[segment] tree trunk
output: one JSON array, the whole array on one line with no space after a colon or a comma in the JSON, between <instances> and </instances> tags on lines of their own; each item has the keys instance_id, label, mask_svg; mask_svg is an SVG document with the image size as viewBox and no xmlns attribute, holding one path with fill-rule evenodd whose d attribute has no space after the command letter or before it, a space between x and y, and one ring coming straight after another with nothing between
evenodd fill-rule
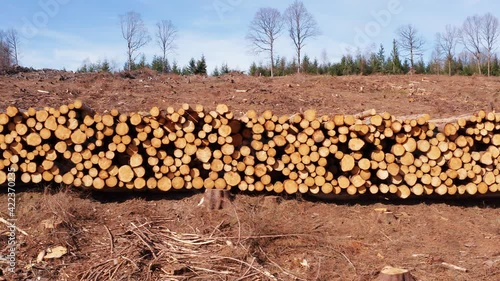
<instances>
[{"instance_id":1,"label":"tree trunk","mask_svg":"<svg viewBox=\"0 0 500 281\"><path fill-rule=\"evenodd\" d=\"M164 73L168 72L166 70L166 51L163 52L162 67L162 72Z\"/></svg>"},{"instance_id":2,"label":"tree trunk","mask_svg":"<svg viewBox=\"0 0 500 281\"><path fill-rule=\"evenodd\" d=\"M131 71L132 63L132 55L130 51L129 50L128 59L128 71Z\"/></svg>"},{"instance_id":3,"label":"tree trunk","mask_svg":"<svg viewBox=\"0 0 500 281\"><path fill-rule=\"evenodd\" d=\"M410 51L410 58L411 68L410 72L412 72L414 69L414 58L413 49L411 46Z\"/></svg>"},{"instance_id":4,"label":"tree trunk","mask_svg":"<svg viewBox=\"0 0 500 281\"><path fill-rule=\"evenodd\" d=\"M14 63L17 67L19 65L18 58L17 44L18 43L14 44L13 49Z\"/></svg>"},{"instance_id":5,"label":"tree trunk","mask_svg":"<svg viewBox=\"0 0 500 281\"><path fill-rule=\"evenodd\" d=\"M481 66L480 54L478 53L476 56L478 69L479 75L482 75Z\"/></svg>"},{"instance_id":6,"label":"tree trunk","mask_svg":"<svg viewBox=\"0 0 500 281\"><path fill-rule=\"evenodd\" d=\"M272 42L271 44L271 48L270 52L271 56L271 77L274 77L274 52Z\"/></svg>"},{"instance_id":7,"label":"tree trunk","mask_svg":"<svg viewBox=\"0 0 500 281\"><path fill-rule=\"evenodd\" d=\"M449 76L452 76L451 71L451 62L452 62L449 58L448 63Z\"/></svg>"},{"instance_id":8,"label":"tree trunk","mask_svg":"<svg viewBox=\"0 0 500 281\"><path fill-rule=\"evenodd\" d=\"M299 47L297 48L298 60L298 72L296 73L300 73L301 69L301 47Z\"/></svg>"},{"instance_id":9,"label":"tree trunk","mask_svg":"<svg viewBox=\"0 0 500 281\"><path fill-rule=\"evenodd\" d=\"M488 77L490 77L491 69L491 53L488 53L488 60L487 65L488 63L487 67Z\"/></svg>"}]
</instances>

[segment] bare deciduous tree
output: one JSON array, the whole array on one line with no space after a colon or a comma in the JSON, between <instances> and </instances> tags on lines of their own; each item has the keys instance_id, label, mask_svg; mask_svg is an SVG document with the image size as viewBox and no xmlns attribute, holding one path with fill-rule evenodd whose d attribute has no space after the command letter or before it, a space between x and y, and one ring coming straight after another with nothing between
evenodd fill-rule
<instances>
[{"instance_id":1,"label":"bare deciduous tree","mask_svg":"<svg viewBox=\"0 0 500 281\"><path fill-rule=\"evenodd\" d=\"M423 47L425 43L424 39L418 34L418 30L411 24L407 24L409 25L404 25L399 28L397 32L398 38L398 43L402 50L402 51L406 52L407 57L409 57L411 70L415 69L414 68L414 60L415 56L423 56Z\"/></svg>"},{"instance_id":2,"label":"bare deciduous tree","mask_svg":"<svg viewBox=\"0 0 500 281\"><path fill-rule=\"evenodd\" d=\"M460 32L458 28L450 25L446 25L444 33L437 33L436 40L437 48L446 55L446 59L448 66L448 73L450 77L452 74L452 64L455 54L456 46L459 40Z\"/></svg>"},{"instance_id":3,"label":"bare deciduous tree","mask_svg":"<svg viewBox=\"0 0 500 281\"><path fill-rule=\"evenodd\" d=\"M487 59L488 77L491 73L491 62L494 51L496 47L496 44L500 35L499 24L498 18L490 13L486 13L482 18L482 26L481 30L482 44L486 50L487 54Z\"/></svg>"},{"instance_id":4,"label":"bare deciduous tree","mask_svg":"<svg viewBox=\"0 0 500 281\"><path fill-rule=\"evenodd\" d=\"M10 67L12 63L11 58L11 52L8 44L6 40L6 36L4 31L0 30L0 71L6 69Z\"/></svg>"},{"instance_id":5,"label":"bare deciduous tree","mask_svg":"<svg viewBox=\"0 0 500 281\"><path fill-rule=\"evenodd\" d=\"M271 77L274 77L274 52L275 42L282 32L283 26L283 20L279 10L272 8L260 8L255 14L254 18L250 24L249 31L246 37L251 43L252 51L256 53L265 52L269 52L271 64Z\"/></svg>"},{"instance_id":6,"label":"bare deciduous tree","mask_svg":"<svg viewBox=\"0 0 500 281\"><path fill-rule=\"evenodd\" d=\"M120 15L121 26L122 34L123 38L127 41L128 69L130 71L136 57L134 55L136 51L148 43L151 39L139 13L131 11L124 15Z\"/></svg>"},{"instance_id":7,"label":"bare deciduous tree","mask_svg":"<svg viewBox=\"0 0 500 281\"><path fill-rule=\"evenodd\" d=\"M166 66L167 54L176 48L176 46L174 42L177 37L177 29L170 20L163 20L158 22L156 26L157 26L157 33L156 31L157 42L161 49L163 57L162 58L162 62L163 72L167 71L166 70Z\"/></svg>"},{"instance_id":8,"label":"bare deciduous tree","mask_svg":"<svg viewBox=\"0 0 500 281\"><path fill-rule=\"evenodd\" d=\"M298 73L300 73L301 65L301 52L304 46L307 39L312 38L319 35L320 31L316 21L312 15L308 11L302 1L295 0L286 10L284 16L286 22L288 26L289 35L293 42L296 50L298 63Z\"/></svg>"},{"instance_id":9,"label":"bare deciduous tree","mask_svg":"<svg viewBox=\"0 0 500 281\"><path fill-rule=\"evenodd\" d=\"M5 33L5 39L8 46L10 50L13 65L19 65L19 61L18 57L19 55L19 51L20 39L18 31L16 29L10 28L12 29L8 29Z\"/></svg>"},{"instance_id":10,"label":"bare deciduous tree","mask_svg":"<svg viewBox=\"0 0 500 281\"><path fill-rule=\"evenodd\" d=\"M466 50L472 54L476 60L478 69L480 75L482 74L481 67L481 57L482 53L481 49L482 47L481 38L482 20L480 16L476 15L471 17L467 17L462 26L460 39Z\"/></svg>"}]
</instances>

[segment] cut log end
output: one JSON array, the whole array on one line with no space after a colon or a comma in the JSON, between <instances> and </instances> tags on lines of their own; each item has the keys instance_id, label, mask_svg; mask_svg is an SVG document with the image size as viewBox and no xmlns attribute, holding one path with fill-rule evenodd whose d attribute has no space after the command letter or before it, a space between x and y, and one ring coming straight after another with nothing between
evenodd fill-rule
<instances>
[{"instance_id":1,"label":"cut log end","mask_svg":"<svg viewBox=\"0 0 500 281\"><path fill-rule=\"evenodd\" d=\"M411 274L408 270L388 266L381 270L380 275L374 280L379 281L414 281L416 280Z\"/></svg>"}]
</instances>

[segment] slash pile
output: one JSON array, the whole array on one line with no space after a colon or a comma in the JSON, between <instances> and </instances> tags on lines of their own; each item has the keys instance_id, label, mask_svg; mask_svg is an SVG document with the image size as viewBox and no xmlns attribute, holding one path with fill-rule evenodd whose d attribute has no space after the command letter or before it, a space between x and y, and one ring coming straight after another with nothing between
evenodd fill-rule
<instances>
[{"instance_id":1,"label":"slash pile","mask_svg":"<svg viewBox=\"0 0 500 281\"><path fill-rule=\"evenodd\" d=\"M496 193L500 182L500 114L484 111L447 123L441 129L426 115L398 119L388 113L379 114L369 111L356 115L317 116L313 109L300 114L277 116L268 110L259 115L252 110L240 119L236 118L226 105L218 105L214 111L209 111L200 106L183 105L179 110L152 108L149 112L122 114L115 110L104 113L96 113L80 101L57 108L29 109L23 112L11 105L0 116L0 185L7 182L7 167L18 170L18 179L24 183L62 183L77 187L97 189L156 189L160 190L213 188L220 189L237 188L244 191L328 194L395 194L401 198L431 194L452 195Z\"/></svg>"}]
</instances>

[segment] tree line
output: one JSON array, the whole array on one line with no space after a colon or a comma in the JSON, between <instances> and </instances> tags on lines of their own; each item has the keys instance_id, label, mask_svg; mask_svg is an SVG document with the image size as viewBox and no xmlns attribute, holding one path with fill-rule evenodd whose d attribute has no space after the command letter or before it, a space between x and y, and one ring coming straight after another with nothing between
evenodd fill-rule
<instances>
[{"instance_id":1,"label":"tree line","mask_svg":"<svg viewBox=\"0 0 500 281\"><path fill-rule=\"evenodd\" d=\"M259 8L250 24L246 38L250 44L251 51L257 54L266 53L269 59L267 63L252 63L249 70L249 75L262 75L266 76L287 75L301 71L312 74L351 75L423 73L434 74L462 75L483 74L500 76L500 69L497 51L500 34L498 18L489 13L467 17L460 27L447 25L443 31L437 33L434 42L434 48L430 60L424 61L423 56L427 43L413 24L401 25L397 30L391 48L390 54L386 55L383 44L375 53L376 46L369 46L368 51L363 52L359 49L353 53L349 51L341 57L340 62L330 63L324 50L321 63L317 58L311 60L307 55L301 56L301 52L307 40L316 36L320 33L318 26L313 16L307 9L302 1L296 0L282 13L274 8ZM275 47L277 41L285 29L295 49L296 56L291 61L278 55Z\"/></svg>"},{"instance_id":2,"label":"tree line","mask_svg":"<svg viewBox=\"0 0 500 281\"><path fill-rule=\"evenodd\" d=\"M413 74L462 75L469 76L479 73L473 57L469 53L462 52L450 60L441 59L434 57L429 61L425 62L422 56L415 60L413 69L409 60L402 58L401 53L396 42L393 42L392 48L388 54L382 44L376 52L363 53L358 49L353 54L349 53L343 55L339 62L332 63L323 59L319 60L317 58L311 59L307 54L303 56L300 67L303 73L312 74L340 76L349 75L395 74L404 74L415 73ZM275 58L274 71L274 76L281 76L290 75L296 73L299 66L295 59L289 60L287 58L278 56ZM262 63L253 62L250 67L248 74L254 76L271 76L271 67ZM500 61L497 54L492 56L490 67L490 76L500 76ZM488 67L487 63L484 59L481 65L481 73L487 73ZM324 50L322 57L327 56Z\"/></svg>"},{"instance_id":3,"label":"tree line","mask_svg":"<svg viewBox=\"0 0 500 281\"><path fill-rule=\"evenodd\" d=\"M396 31L390 50L387 54L382 43L375 53L376 46L369 46L365 52L360 49L347 51L338 62L330 62L325 49L319 62L318 58L311 59L304 51L307 42L321 34L318 23L302 1L294 0L283 12L271 7L258 9L249 25L245 39L249 42L249 50L255 54L267 54L268 63L252 63L248 72L250 75L279 76L302 72L311 74L352 75L425 73L430 74L466 75L481 74L500 75L500 69L497 51L500 34L498 19L490 13L467 17L461 26L445 26L444 31L436 33L431 58L424 62L424 53L429 45L419 32L416 26L409 24L400 26ZM154 56L150 64L146 64L144 54L136 64L137 51L151 40L139 14L130 12L120 17L123 37L127 43L128 60L124 69L131 70L143 67L149 67L160 72L183 74L207 74L205 56L198 60L192 58L186 66L180 68L175 61L171 66L167 56L176 47L175 42L177 30L171 21L163 20L157 23L155 37L161 52L161 56ZM294 49L295 56L290 60L278 54L276 43L283 33L287 34L291 45ZM232 71L224 64L213 71L212 75L217 76Z\"/></svg>"}]
</instances>

